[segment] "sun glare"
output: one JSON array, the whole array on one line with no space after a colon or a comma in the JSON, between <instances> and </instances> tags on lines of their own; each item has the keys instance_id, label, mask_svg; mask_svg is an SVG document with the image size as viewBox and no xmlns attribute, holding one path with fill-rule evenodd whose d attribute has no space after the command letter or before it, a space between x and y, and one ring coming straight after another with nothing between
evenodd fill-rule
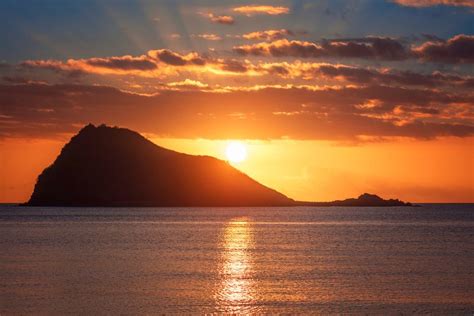
<instances>
[{"instance_id":1,"label":"sun glare","mask_svg":"<svg viewBox=\"0 0 474 316\"><path fill-rule=\"evenodd\" d=\"M239 163L243 161L247 158L247 151L245 146L243 143L236 141L231 141L227 146L226 151L226 155L228 160L233 163Z\"/></svg>"}]
</instances>

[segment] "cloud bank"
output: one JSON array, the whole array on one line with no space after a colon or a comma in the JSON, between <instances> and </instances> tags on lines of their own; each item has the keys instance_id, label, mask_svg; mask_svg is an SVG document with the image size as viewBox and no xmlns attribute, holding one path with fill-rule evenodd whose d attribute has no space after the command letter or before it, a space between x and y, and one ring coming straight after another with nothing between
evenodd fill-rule
<instances>
[{"instance_id":1,"label":"cloud bank","mask_svg":"<svg viewBox=\"0 0 474 316\"><path fill-rule=\"evenodd\" d=\"M359 87L313 89L295 86L279 87L263 87L256 89L237 89L224 93L197 91L181 91L165 90L153 96L146 96L122 91L112 87L83 85L7 84L0 86L0 103L3 104L0 122L1 137L53 137L58 134L75 132L80 126L89 122L122 125L156 135L191 138L200 137L214 139L241 138L260 139L290 138L295 139L354 140L360 137L405 137L428 139L444 136L466 137L474 135L473 110L469 105L474 102L474 95L458 95L445 92L374 85ZM174 85L203 86L201 82L185 81Z\"/></svg>"},{"instance_id":2,"label":"cloud bank","mask_svg":"<svg viewBox=\"0 0 474 316\"><path fill-rule=\"evenodd\" d=\"M396 3L404 6L419 7L427 7L440 5L453 6L457 6L474 7L474 2L471 0L394 0L392 1Z\"/></svg>"},{"instance_id":3,"label":"cloud bank","mask_svg":"<svg viewBox=\"0 0 474 316\"><path fill-rule=\"evenodd\" d=\"M282 39L270 42L264 42L248 45L235 46L233 49L236 54L243 55L307 58L349 58L389 60L404 60L416 58L424 61L444 63L474 63L474 35L458 35L446 41L428 41L417 47L409 47L405 45L400 41L392 38L370 37L360 39L326 40L319 43L304 41Z\"/></svg>"}]
</instances>

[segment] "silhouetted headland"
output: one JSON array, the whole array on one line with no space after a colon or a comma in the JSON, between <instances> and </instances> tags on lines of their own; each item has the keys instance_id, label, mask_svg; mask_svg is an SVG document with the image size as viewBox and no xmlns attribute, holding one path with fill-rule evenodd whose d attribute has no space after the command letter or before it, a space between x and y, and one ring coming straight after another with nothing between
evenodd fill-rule
<instances>
[{"instance_id":1,"label":"silhouetted headland","mask_svg":"<svg viewBox=\"0 0 474 316\"><path fill-rule=\"evenodd\" d=\"M139 134L130 130L102 125L97 127L90 124L83 128L63 149L53 164L44 170L38 178L34 191L27 205L74 206L254 206L290 205L295 202L282 194L260 184L222 160L207 156L193 156L166 149L156 145Z\"/></svg>"},{"instance_id":2,"label":"silhouetted headland","mask_svg":"<svg viewBox=\"0 0 474 316\"><path fill-rule=\"evenodd\" d=\"M31 198L25 205L34 206L303 206L307 205L322 206L400 206L409 204L396 200L384 200L375 195L365 194L356 199L330 202L301 202L295 201L278 192L259 183L226 162L209 156L195 156L172 151L156 145L136 132L126 129L102 125L97 127L91 124L85 127L66 144L52 165L46 168L39 176Z\"/></svg>"}]
</instances>

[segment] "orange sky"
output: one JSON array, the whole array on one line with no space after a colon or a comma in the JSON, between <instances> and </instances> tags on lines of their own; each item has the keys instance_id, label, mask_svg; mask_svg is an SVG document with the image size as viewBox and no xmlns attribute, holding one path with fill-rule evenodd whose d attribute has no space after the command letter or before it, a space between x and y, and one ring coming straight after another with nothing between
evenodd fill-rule
<instances>
[{"instance_id":1,"label":"orange sky","mask_svg":"<svg viewBox=\"0 0 474 316\"><path fill-rule=\"evenodd\" d=\"M95 1L44 1L0 1L0 189L0 202L24 202L31 192L37 175L52 162L65 142L87 124L104 124L132 129L171 149L192 154L205 154L222 158L228 139L237 139L246 142L249 152L248 160L236 166L257 180L296 199L323 201L357 196L364 192L416 202L474 202L474 67L474 12L470 1L410 0L320 1L306 0L280 0L244 3L239 0L169 0L105 2Z\"/></svg>"},{"instance_id":2,"label":"orange sky","mask_svg":"<svg viewBox=\"0 0 474 316\"><path fill-rule=\"evenodd\" d=\"M323 201L357 196L364 192L376 193L386 198L397 198L414 202L474 202L474 138L446 138L432 141L398 140L387 142L352 145L321 141L276 140L269 141L255 140L243 140L248 150L248 159L235 166L260 182L298 200ZM19 202L26 201L31 193L37 175L52 162L63 146L63 140L41 140L9 139L0 142L0 202ZM194 154L211 155L225 160L226 140L154 138L154 142L165 147L179 151Z\"/></svg>"}]
</instances>

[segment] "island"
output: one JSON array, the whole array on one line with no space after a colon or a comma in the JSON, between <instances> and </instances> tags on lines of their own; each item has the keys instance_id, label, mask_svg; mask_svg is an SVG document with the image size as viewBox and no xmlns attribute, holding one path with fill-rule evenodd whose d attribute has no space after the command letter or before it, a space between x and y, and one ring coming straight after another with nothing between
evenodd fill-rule
<instances>
[{"instance_id":1,"label":"island","mask_svg":"<svg viewBox=\"0 0 474 316\"><path fill-rule=\"evenodd\" d=\"M407 206L411 204L395 200L384 200L375 195L365 194L356 199L328 202L308 202L296 201L280 193L257 182L225 161L209 156L198 156L181 153L158 146L138 133L128 129L103 125L97 126L90 124L83 128L64 146L56 160L40 174L30 199L23 205L32 206L135 206L143 207L154 206L168 207L241 206Z\"/></svg>"},{"instance_id":2,"label":"island","mask_svg":"<svg viewBox=\"0 0 474 316\"><path fill-rule=\"evenodd\" d=\"M400 201L399 199L390 199L386 200L374 194L365 193L356 198L351 198L343 200L338 200L327 202L304 202L298 201L299 205L312 206L362 206L366 207L371 206L377 207L400 206L414 206L413 203Z\"/></svg>"}]
</instances>

